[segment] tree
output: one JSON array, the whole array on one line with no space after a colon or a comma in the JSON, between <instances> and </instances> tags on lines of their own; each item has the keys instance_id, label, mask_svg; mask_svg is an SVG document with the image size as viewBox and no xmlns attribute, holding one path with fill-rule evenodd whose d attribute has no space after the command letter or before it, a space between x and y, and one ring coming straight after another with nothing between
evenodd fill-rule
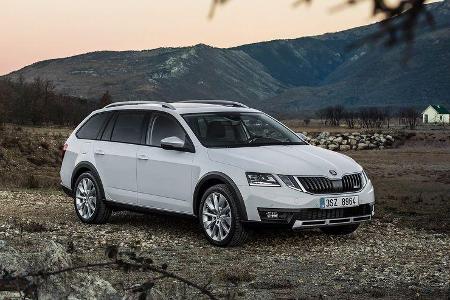
<instances>
[{"instance_id":1,"label":"tree","mask_svg":"<svg viewBox=\"0 0 450 300\"><path fill-rule=\"evenodd\" d=\"M410 129L413 130L416 128L420 116L420 112L416 109L412 107L406 107L401 109L400 108L399 114L400 118L403 118L406 122Z\"/></svg>"},{"instance_id":2,"label":"tree","mask_svg":"<svg viewBox=\"0 0 450 300\"><path fill-rule=\"evenodd\" d=\"M102 108L112 103L112 97L109 93L109 91L106 91L102 96L99 102L99 107Z\"/></svg>"},{"instance_id":3,"label":"tree","mask_svg":"<svg viewBox=\"0 0 450 300\"><path fill-rule=\"evenodd\" d=\"M0 79L0 122L8 122L18 124L27 124L40 125L44 124L73 125L77 124L88 114L95 108L94 103L88 100L55 93L54 86L51 82L37 78L31 83L24 82L23 78L19 78L16 82L9 79Z\"/></svg>"}]
</instances>

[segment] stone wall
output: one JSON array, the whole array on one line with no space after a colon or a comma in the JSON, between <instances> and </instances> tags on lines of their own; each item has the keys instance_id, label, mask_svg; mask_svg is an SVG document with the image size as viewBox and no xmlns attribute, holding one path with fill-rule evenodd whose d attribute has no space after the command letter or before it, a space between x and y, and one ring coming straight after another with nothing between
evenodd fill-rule
<instances>
[{"instance_id":1,"label":"stone wall","mask_svg":"<svg viewBox=\"0 0 450 300\"><path fill-rule=\"evenodd\" d=\"M328 132L322 132L318 134L303 132L302 134L307 137L305 138L310 144L327 149L337 151L360 150L369 150L378 149L380 150L394 146L395 137L391 134L377 133L361 133L357 132L349 133L335 133L331 134Z\"/></svg>"}]
</instances>

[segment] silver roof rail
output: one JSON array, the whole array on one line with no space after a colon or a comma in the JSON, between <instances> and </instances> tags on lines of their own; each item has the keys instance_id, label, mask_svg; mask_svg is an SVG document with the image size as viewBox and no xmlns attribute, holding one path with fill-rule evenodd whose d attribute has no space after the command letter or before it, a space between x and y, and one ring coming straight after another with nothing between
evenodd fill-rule
<instances>
[{"instance_id":1,"label":"silver roof rail","mask_svg":"<svg viewBox=\"0 0 450 300\"><path fill-rule=\"evenodd\" d=\"M105 108L117 107L121 106L130 105L135 105L154 104L158 104L165 108L176 110L176 108L172 105L168 103L159 101L124 101L122 102L118 102L112 103L104 107Z\"/></svg>"},{"instance_id":2,"label":"silver roof rail","mask_svg":"<svg viewBox=\"0 0 450 300\"><path fill-rule=\"evenodd\" d=\"M179 103L193 103L206 104L210 104L226 106L234 107L249 108L249 107L241 103L233 101L219 100L186 100L184 101L179 101Z\"/></svg>"}]
</instances>

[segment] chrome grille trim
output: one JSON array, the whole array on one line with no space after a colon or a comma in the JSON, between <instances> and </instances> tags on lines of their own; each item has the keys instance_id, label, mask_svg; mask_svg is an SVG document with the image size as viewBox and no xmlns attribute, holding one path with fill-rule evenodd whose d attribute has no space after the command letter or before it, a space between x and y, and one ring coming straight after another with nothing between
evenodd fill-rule
<instances>
[{"instance_id":1,"label":"chrome grille trim","mask_svg":"<svg viewBox=\"0 0 450 300\"><path fill-rule=\"evenodd\" d=\"M348 193L360 191L363 187L363 182L362 173L355 173L343 175L341 179L331 179L327 177L321 176L294 176L297 182L305 192L313 194L329 194Z\"/></svg>"}]
</instances>

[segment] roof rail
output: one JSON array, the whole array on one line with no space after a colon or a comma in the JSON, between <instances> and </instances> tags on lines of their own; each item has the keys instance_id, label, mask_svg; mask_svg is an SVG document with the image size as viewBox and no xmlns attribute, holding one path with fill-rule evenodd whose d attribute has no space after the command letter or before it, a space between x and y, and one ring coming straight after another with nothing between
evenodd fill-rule
<instances>
[{"instance_id":1,"label":"roof rail","mask_svg":"<svg viewBox=\"0 0 450 300\"><path fill-rule=\"evenodd\" d=\"M165 108L175 110L175 107L172 105L168 103L159 101L124 101L122 102L115 102L108 105L103 108L107 108L116 107L122 106L129 105L135 105L154 104L158 104Z\"/></svg>"},{"instance_id":2,"label":"roof rail","mask_svg":"<svg viewBox=\"0 0 450 300\"><path fill-rule=\"evenodd\" d=\"M210 104L226 106L234 107L249 108L249 107L241 103L233 101L219 100L187 100L183 101L179 101L179 103L191 103Z\"/></svg>"}]
</instances>

